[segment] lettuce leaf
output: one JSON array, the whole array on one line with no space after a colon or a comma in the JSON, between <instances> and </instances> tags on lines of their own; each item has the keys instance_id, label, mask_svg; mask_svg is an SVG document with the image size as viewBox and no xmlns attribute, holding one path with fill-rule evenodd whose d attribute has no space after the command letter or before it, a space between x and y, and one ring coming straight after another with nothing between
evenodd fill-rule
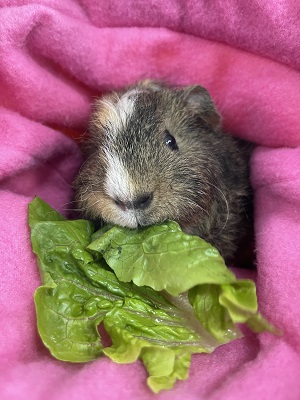
<instances>
[{"instance_id":1,"label":"lettuce leaf","mask_svg":"<svg viewBox=\"0 0 300 400\"><path fill-rule=\"evenodd\" d=\"M88 249L99 252L114 271L119 280L125 282L133 281L137 286L149 286L158 291L165 290L172 295L177 296L198 284L212 283L219 284L232 283L236 281L234 274L227 269L223 259L215 248L199 237L185 234L176 222L169 221L162 224L135 230L115 226L96 238L88 247Z\"/></svg>"},{"instance_id":2,"label":"lettuce leaf","mask_svg":"<svg viewBox=\"0 0 300 400\"><path fill-rule=\"evenodd\" d=\"M149 373L148 384L154 392L173 387L177 379L187 379L191 355L195 353L211 352L220 345L241 336L236 323L246 323L255 331L274 330L257 311L257 304L254 282L245 280L238 281L226 267L218 252L203 240L184 234L174 221L157 226L135 230L109 226L94 233L94 228L91 222L83 220L70 221L66 219L37 197L29 204L29 219L32 247L37 256L43 285L36 290L35 301L39 334L53 356L63 361L82 362L94 360L103 354L120 363L129 363L141 358ZM98 328L102 323L113 344L104 348Z\"/></svg>"}]
</instances>

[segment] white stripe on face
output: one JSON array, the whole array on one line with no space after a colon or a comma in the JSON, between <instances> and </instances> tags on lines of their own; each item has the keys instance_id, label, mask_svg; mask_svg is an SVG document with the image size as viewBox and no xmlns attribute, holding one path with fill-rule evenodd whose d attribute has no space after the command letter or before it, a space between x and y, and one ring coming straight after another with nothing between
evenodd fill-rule
<instances>
[{"instance_id":1,"label":"white stripe on face","mask_svg":"<svg viewBox=\"0 0 300 400\"><path fill-rule=\"evenodd\" d=\"M131 187L132 186L130 180L129 175L122 162L119 157L115 154L105 149L105 155L107 163L107 171L105 180L104 185L106 193L113 199L118 200L125 202L130 201L132 192Z\"/></svg>"},{"instance_id":2,"label":"white stripe on face","mask_svg":"<svg viewBox=\"0 0 300 400\"><path fill-rule=\"evenodd\" d=\"M103 111L107 122L107 132L106 143L104 143L104 151L107 167L106 175L104 183L104 188L107 195L112 199L113 215L113 222L123 226L127 226L133 228L138 226L134 210L122 209L118 205L113 203L114 200L123 202L124 203L132 201L134 194L134 185L123 163L118 154L111 150L115 139L118 134L126 134L126 127L131 116L134 112L138 93L142 92L138 90L133 90L126 93L116 102L112 101L116 99L104 99L102 102Z\"/></svg>"},{"instance_id":3,"label":"white stripe on face","mask_svg":"<svg viewBox=\"0 0 300 400\"><path fill-rule=\"evenodd\" d=\"M127 210L129 209L122 210L117 204L113 204L113 201L116 200L123 202L131 201L132 197L132 184L129 176L122 162L117 155L107 151L105 152L107 163L107 172L105 180L104 185L105 190L108 196L110 196L112 200L113 214L113 222L118 225L125 226L132 228L136 228L138 225L136 216L134 210Z\"/></svg>"}]
</instances>

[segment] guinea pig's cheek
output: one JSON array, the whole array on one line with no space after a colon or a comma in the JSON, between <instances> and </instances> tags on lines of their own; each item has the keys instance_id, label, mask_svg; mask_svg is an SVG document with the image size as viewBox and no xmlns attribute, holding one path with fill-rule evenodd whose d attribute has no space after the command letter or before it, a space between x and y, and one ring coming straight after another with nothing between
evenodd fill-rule
<instances>
[{"instance_id":1,"label":"guinea pig's cheek","mask_svg":"<svg viewBox=\"0 0 300 400\"><path fill-rule=\"evenodd\" d=\"M110 207L110 202L106 195L101 191L93 191L86 193L81 199L84 203L84 208L87 212L90 218L95 219L105 219L105 214L109 214L111 206Z\"/></svg>"}]
</instances>

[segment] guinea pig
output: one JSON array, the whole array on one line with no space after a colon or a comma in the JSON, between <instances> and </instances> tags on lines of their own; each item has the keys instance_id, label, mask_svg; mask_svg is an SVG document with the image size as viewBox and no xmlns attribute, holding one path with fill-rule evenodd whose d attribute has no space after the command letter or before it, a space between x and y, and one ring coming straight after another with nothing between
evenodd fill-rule
<instances>
[{"instance_id":1,"label":"guinea pig","mask_svg":"<svg viewBox=\"0 0 300 400\"><path fill-rule=\"evenodd\" d=\"M131 228L156 224L169 220L177 221L184 232L201 237L216 247L224 258L231 258L236 250L240 238L243 234L248 200L250 195L249 178L249 151L246 145L221 130L219 114L207 90L198 85L181 88L171 88L160 83L147 80L119 92L115 92L104 96L95 102L89 126L89 135L86 145L86 159L75 181L76 198L79 208L88 218L103 223L110 223Z\"/></svg>"}]
</instances>

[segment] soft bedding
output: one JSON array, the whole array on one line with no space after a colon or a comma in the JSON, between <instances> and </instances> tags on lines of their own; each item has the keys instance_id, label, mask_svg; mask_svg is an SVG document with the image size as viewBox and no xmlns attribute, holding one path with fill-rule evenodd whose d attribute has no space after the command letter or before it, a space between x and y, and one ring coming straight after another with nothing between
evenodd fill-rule
<instances>
[{"instance_id":1,"label":"soft bedding","mask_svg":"<svg viewBox=\"0 0 300 400\"><path fill-rule=\"evenodd\" d=\"M1 263L0 286L0 394L2 400L21 399L69 400L82 399L189 399L223 400L252 399L295 400L300 398L300 146L300 22L300 3L295 0L220 1L172 0L129 1L69 0L0 0L0 259ZM105 358L86 364L71 364L55 360L41 342L37 332L33 294L40 282L36 261L30 246L27 212L28 204L36 194L66 215L72 207L72 181L82 162L77 141L85 132L92 101L97 96L144 78L160 79L178 85L200 83L209 90L223 118L223 124L233 135L250 140L257 145L251 160L251 179L254 190L256 273L240 269L237 275L256 279L260 309L271 322L284 331L280 338L267 333L257 335L247 332L245 337L219 348L212 355L200 354L193 357L189 380L176 383L173 390L154 395L145 384L146 373L140 361L129 365L118 365Z\"/></svg>"}]
</instances>

